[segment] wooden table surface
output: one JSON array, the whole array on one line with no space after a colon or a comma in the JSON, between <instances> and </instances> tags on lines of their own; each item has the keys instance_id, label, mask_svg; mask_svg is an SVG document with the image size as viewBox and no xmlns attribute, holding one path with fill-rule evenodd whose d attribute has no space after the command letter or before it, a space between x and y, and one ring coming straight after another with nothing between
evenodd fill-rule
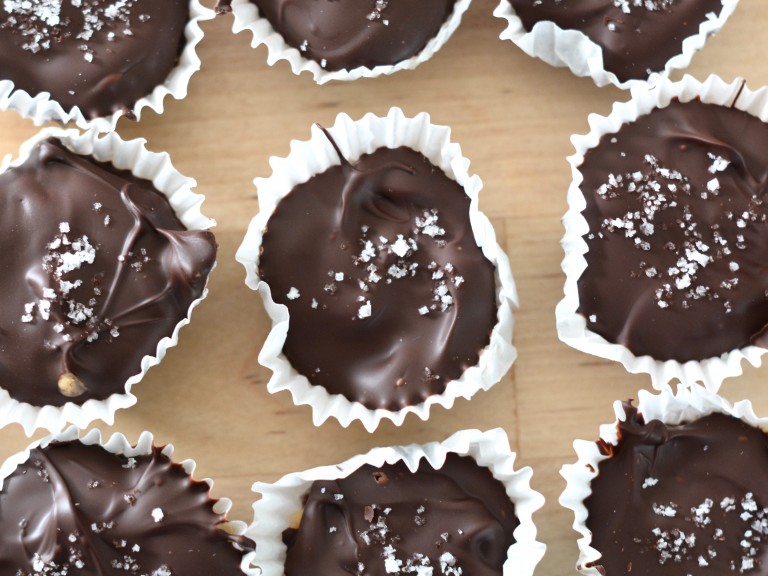
<instances>
[{"instance_id":1,"label":"wooden table surface","mask_svg":"<svg viewBox=\"0 0 768 576\"><path fill-rule=\"evenodd\" d=\"M268 67L265 48L250 49L250 34L231 34L231 16L203 23L205 37L198 50L203 63L183 101L167 100L163 116L148 112L139 124L121 120L117 129L125 139L146 137L149 150L169 152L177 169L198 181L197 191L207 196L203 211L218 221L215 231L220 247L218 265L210 280L208 298L195 310L192 323L181 332L179 345L133 389L139 404L117 414L114 427L100 426L104 432L121 431L134 443L143 429L153 432L158 443L174 443L178 459L193 458L198 464L196 476L215 479L214 496L232 498L231 519L252 521L253 481L274 481L288 472L335 463L376 446L441 440L460 429L504 427L517 454L517 465L534 468L533 487L544 494L548 503L534 518L548 551L536 574L551 576L573 573L577 550L572 514L559 506L557 499L565 484L558 472L562 464L574 461L573 439L596 439L599 424L613 421L613 401L632 397L651 384L647 376L628 374L620 365L575 351L557 340L553 308L562 296L564 276L560 269L562 225L571 171L564 158L572 152L569 135L588 131L588 113L608 114L613 100L625 100L629 95L612 87L603 88L529 57L510 42L497 39L505 23L491 15L497 0L475 0L458 31L437 55L416 70L382 78L317 86L308 74L297 78L284 62ZM287 155L290 139L307 139L312 122L330 125L339 111L357 118L370 111L382 115L394 104L410 115L427 110L436 124L447 124L485 186L479 199L510 259L521 300L514 337L519 356L510 373L491 390L458 402L450 411L436 407L426 423L412 416L399 428L387 422L369 435L358 422L345 430L334 419L315 429L307 407L294 407L288 393L270 395L265 388L270 374L256 362L270 325L258 295L244 285L244 270L233 257L258 206L252 178L270 175L268 157ZM768 64L765 59L768 4L763 0L743 0L726 26L696 57L688 71L701 79L713 72L728 80L743 76L752 89L768 83ZM768 415L767 368L745 367L745 375L725 382L722 394L732 400L751 398L759 415ZM0 154L12 153L38 129L12 112L0 113ZM17 425L0 430L0 460L23 449L29 442Z\"/></svg>"}]
</instances>

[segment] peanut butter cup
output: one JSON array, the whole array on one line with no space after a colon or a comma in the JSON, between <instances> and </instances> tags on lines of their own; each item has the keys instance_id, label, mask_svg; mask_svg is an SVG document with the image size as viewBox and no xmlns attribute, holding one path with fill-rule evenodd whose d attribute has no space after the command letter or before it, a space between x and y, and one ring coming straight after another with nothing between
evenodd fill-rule
<instances>
[{"instance_id":1,"label":"peanut butter cup","mask_svg":"<svg viewBox=\"0 0 768 576\"><path fill-rule=\"evenodd\" d=\"M509 548L515 543L513 532L519 524L514 505L507 495L503 484L471 457L448 454L444 464L438 470L422 460L414 473L403 462L379 467L365 465L345 478L314 482L308 494L299 527L283 533L288 548L284 574L291 576L319 573L325 574L344 573L383 576L387 574L482 575L501 575Z\"/></svg>"},{"instance_id":2,"label":"peanut butter cup","mask_svg":"<svg viewBox=\"0 0 768 576\"><path fill-rule=\"evenodd\" d=\"M0 530L3 544L0 548L0 570L4 574L20 576L102 576L106 574L132 574L138 576L179 576L193 574L237 576L251 573L246 555L254 549L254 543L248 539L231 533L226 518L209 495L210 484L193 480L182 465L172 462L165 450L154 446L146 453L130 455L113 453L100 445L71 440L54 442L28 450L28 456L4 479L0 497Z\"/></svg>"},{"instance_id":3,"label":"peanut butter cup","mask_svg":"<svg viewBox=\"0 0 768 576\"><path fill-rule=\"evenodd\" d=\"M77 108L87 120L122 112L132 114L137 101L151 94L156 87L163 84L177 65L186 46L185 29L192 16L192 5L198 4L189 0L123 0L116 2L105 2L101 0L9 0L0 5L0 79L12 82L15 90L22 90L34 97L46 92L63 109L64 117L55 119L66 121L71 109Z\"/></svg>"},{"instance_id":4,"label":"peanut butter cup","mask_svg":"<svg viewBox=\"0 0 768 576\"><path fill-rule=\"evenodd\" d=\"M449 382L460 377L467 368L477 364L481 350L488 344L496 318L494 265L485 258L472 233L469 218L470 199L461 186L417 152L404 146L394 149L380 148L351 164L345 161L297 186L279 202L266 224L258 265L260 278L270 287L273 300L288 307L290 324L283 351L293 367L313 384L374 409L398 410L441 393Z\"/></svg>"},{"instance_id":5,"label":"peanut butter cup","mask_svg":"<svg viewBox=\"0 0 768 576\"><path fill-rule=\"evenodd\" d=\"M187 317L191 306L202 296L216 253L216 243L210 231L187 229L166 198L151 182L89 156L76 154L55 137L37 143L24 161L0 173L0 255L0 285L5 298L0 319L0 384L14 401L40 407L101 400L126 391L127 381L145 370L144 359L164 351L159 342L170 336Z\"/></svg>"},{"instance_id":6,"label":"peanut butter cup","mask_svg":"<svg viewBox=\"0 0 768 576\"><path fill-rule=\"evenodd\" d=\"M599 448L608 458L599 463L596 477L591 481L591 495L583 502L589 512L585 523L592 536L591 545L601 556L591 564L602 574L615 575L659 576L685 574L764 574L768 554L768 497L763 480L768 474L768 438L763 431L727 414L714 413L674 425L647 419L628 403L624 407L626 419L617 423L618 442L615 446L601 441Z\"/></svg>"},{"instance_id":7,"label":"peanut butter cup","mask_svg":"<svg viewBox=\"0 0 768 576\"><path fill-rule=\"evenodd\" d=\"M753 345L765 347L768 318L768 281L763 273L768 245L768 212L765 201L766 148L768 144L768 126L758 118L738 109L697 101L674 101L622 126L617 132L604 135L597 146L587 152L579 169L583 177L580 187L587 204L582 214L588 223L586 267L578 281L579 309L589 329L609 341L626 346L636 356L648 355L657 360L701 360Z\"/></svg>"}]
</instances>

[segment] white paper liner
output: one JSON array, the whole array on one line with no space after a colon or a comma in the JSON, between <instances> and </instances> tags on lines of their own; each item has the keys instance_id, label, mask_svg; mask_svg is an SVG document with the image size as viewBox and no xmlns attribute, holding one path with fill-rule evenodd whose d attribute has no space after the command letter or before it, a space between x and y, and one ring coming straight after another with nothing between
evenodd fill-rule
<instances>
[{"instance_id":1,"label":"white paper liner","mask_svg":"<svg viewBox=\"0 0 768 576\"><path fill-rule=\"evenodd\" d=\"M391 65L383 65L370 68L363 66L348 70L328 71L321 67L318 62L304 57L299 50L287 44L281 34L275 30L269 21L261 16L256 5L249 0L232 0L231 5L234 17L233 26L234 34L249 29L252 33L251 47L256 48L264 44L268 50L267 63L271 66L282 60L287 61L293 73L298 75L306 71L311 73L316 83L323 84L333 80L348 81L363 77L372 78L384 75L389 75L402 70L413 70L420 64L430 59L448 40L461 23L462 16L470 6L471 0L457 0L453 12L440 29L437 35L428 42L422 51L410 58Z\"/></svg>"},{"instance_id":2,"label":"white paper liner","mask_svg":"<svg viewBox=\"0 0 768 576\"><path fill-rule=\"evenodd\" d=\"M657 419L669 425L674 425L695 420L713 413L723 413L740 419L750 425L765 430L768 425L768 418L757 417L749 400L744 400L732 404L722 397L699 386L687 387L680 385L675 394L670 386L665 386L657 395L644 390L639 390L637 407L645 422ZM601 557L600 552L591 547L591 532L586 525L588 513L583 501L592 494L590 484L598 476L598 464L609 457L600 453L596 441L575 440L573 444L578 460L575 464L564 465L560 472L566 482L566 487L559 499L560 505L574 512L573 528L582 536L578 539L579 556L576 567L578 571L587 576L605 576L591 565ZM626 421L626 415L621 401L615 401L614 408L617 419L614 423L600 426L600 438L614 446L618 444L618 421Z\"/></svg>"},{"instance_id":3,"label":"white paper liner","mask_svg":"<svg viewBox=\"0 0 768 576\"><path fill-rule=\"evenodd\" d=\"M14 110L23 117L31 119L37 127L51 120L66 125L72 123L85 130L94 128L101 132L108 132L114 130L119 119L127 113L123 109L108 116L95 118L87 118L77 106L67 111L46 92L31 94L21 89L15 89L13 82L3 78L0 71L0 110ZM201 65L196 49L204 34L200 26L201 21L214 19L215 15L213 10L203 7L198 0L189 0L190 10L190 18L184 30L186 42L178 61L164 82L153 89L151 93L137 100L131 111L136 120L140 120L143 108L149 108L158 114L162 114L164 110L164 98L169 95L176 99L182 99L186 97L190 79L194 73L200 69Z\"/></svg>"},{"instance_id":4,"label":"white paper liner","mask_svg":"<svg viewBox=\"0 0 768 576\"><path fill-rule=\"evenodd\" d=\"M5 156L0 164L0 174L12 167L21 165L28 157L35 144L50 137L55 137L74 153L85 156L91 156L99 161L112 163L116 168L130 170L135 176L152 181L157 190L165 195L177 216L188 230L206 230L215 225L215 221L204 216L199 208L205 197L192 191L196 184L194 179L183 176L173 166L167 153L156 153L148 151L145 147L146 139L123 141L117 133L101 134L94 128L84 134L75 129L46 128L21 145L19 157L13 161L10 154ZM157 344L155 355L142 357L140 372L127 380L124 393L114 394L103 400L90 399L82 404L68 402L61 406L36 406L13 399L8 392L0 387L0 427L13 423L21 424L27 436L31 436L35 429L42 428L54 433L61 431L68 424L73 424L80 428L84 428L97 419L113 425L115 411L133 406L138 399L130 392L133 386L142 380L147 371L163 359L167 350L177 344L180 329L189 323L193 309L207 296L207 286L201 296L190 305L186 317L177 324L171 336L162 338Z\"/></svg>"},{"instance_id":5,"label":"white paper liner","mask_svg":"<svg viewBox=\"0 0 768 576\"><path fill-rule=\"evenodd\" d=\"M735 107L768 122L768 87L754 92L746 87L740 78L729 84L713 74L702 83L687 74L679 83L663 80L654 87L639 85L632 89L632 99L624 103L615 103L609 116L589 115L590 132L585 135L574 135L571 139L577 153L567 158L571 166L573 178L568 191L568 210L563 219L565 231L562 243L565 254L561 267L566 274L563 298L556 307L557 330L560 339L572 347L597 356L620 362L630 373L646 373L651 376L653 388L658 389L666 383L678 380L684 384L700 383L712 391L717 391L725 378L742 374L742 360L746 359L754 366L760 366L764 348L751 346L699 361L678 362L656 360L649 356L636 356L622 345L612 343L588 329L586 319L577 312L579 301L577 282L587 265L585 257L588 247L582 237L589 232L588 223L581 213L586 206L584 196L579 187L583 179L579 169L586 152L597 145L603 135L617 132L623 124L631 122L657 108L665 108L674 97L684 103L699 98L702 102Z\"/></svg>"},{"instance_id":6,"label":"white paper liner","mask_svg":"<svg viewBox=\"0 0 768 576\"><path fill-rule=\"evenodd\" d=\"M544 505L544 497L529 486L533 472L530 467L514 470L515 453L511 452L506 432L498 428L489 431L469 430L459 431L444 441L426 444L376 448L363 455L357 455L340 464L320 467L289 474L272 484L256 482L252 489L263 497L254 504L254 521L245 534L258 543L253 563L261 568L263 576L282 576L287 549L282 540L282 532L291 526L294 519L303 509L303 499L315 480L332 480L346 477L366 463L377 467L402 461L414 472L423 458L435 469L442 467L449 452L472 457L480 466L488 468L496 479L503 484L510 499L515 505L515 512L521 524L513 531L516 542L510 547L503 568L504 576L531 576L546 550L546 545L536 540L536 528L531 515Z\"/></svg>"},{"instance_id":7,"label":"white paper liner","mask_svg":"<svg viewBox=\"0 0 768 576\"><path fill-rule=\"evenodd\" d=\"M142 432L136 445L132 446L124 435L120 433L114 433L107 441L103 438L100 430L93 429L83 436L81 431L75 426L71 426L64 431L47 436L30 444L26 449L7 458L0 466L0 491L3 491L5 481L18 467L29 459L31 450L37 448L44 448L53 442L62 442L79 441L86 446L99 445L110 453L127 457L133 457L151 455L154 444L153 434L147 431ZM217 526L224 532L235 535L244 535L248 527L245 522L228 520ZM244 574L248 576L260 576L261 572L251 563L255 553L251 552L244 555L240 567ZM215 499L212 509L214 513L226 515L232 507L231 499L226 498ZM178 463L189 476L193 476L196 465L194 460L188 459ZM163 455L173 461L174 446L168 443L161 451ZM209 486L209 490L213 489L214 482L207 477L201 480Z\"/></svg>"},{"instance_id":8,"label":"white paper liner","mask_svg":"<svg viewBox=\"0 0 768 576\"><path fill-rule=\"evenodd\" d=\"M282 353L288 329L288 307L274 302L268 285L258 279L258 261L263 231L278 202L297 185L341 162L337 153L319 127L313 126L311 139L307 141L291 141L291 153L285 158L270 158L273 174L268 178L256 178L260 211L252 220L235 258L246 268L246 284L260 294L273 325L259 356L259 362L274 372L266 388L273 393L284 390L290 391L295 405L311 405L315 426L334 416L344 427L358 419L370 433L386 418L400 426L408 413L414 413L425 421L433 404L450 408L457 397L469 398L480 390L487 390L504 376L516 358L516 351L511 342L514 322L512 310L518 306L517 291L507 257L497 243L494 230L489 220L478 208L478 193L482 187L480 177L468 174L469 160L462 156L459 144L451 143L449 127L432 125L426 112L408 119L399 108L392 108L384 119L369 113L357 122L345 114L338 115L330 133L347 160L353 163L362 155L382 147L393 148L407 146L421 153L464 188L470 199L469 217L474 237L483 254L496 267L497 301L497 323L492 331L489 345L481 351L478 364L467 369L460 378L449 382L443 394L430 396L423 403L396 411L380 409L372 410L339 394L331 395L321 386L313 385L293 368Z\"/></svg>"},{"instance_id":9,"label":"white paper liner","mask_svg":"<svg viewBox=\"0 0 768 576\"><path fill-rule=\"evenodd\" d=\"M632 79L621 82L615 74L604 69L602 48L581 31L562 29L551 21L541 21L536 23L530 32L526 30L513 8L510 0L501 0L494 12L494 16L506 20L508 25L500 34L501 40L511 40L527 54L540 59L553 66L569 68L574 75L581 77L591 77L595 84L600 87L611 84L621 89L629 89L647 82L655 83L661 78L666 78L674 70L687 68L696 52L703 48L709 36L719 31L736 8L739 0L722 0L722 9L718 15L709 14L704 22L700 24L698 33L683 40L681 53L668 60L663 71L653 71L646 79Z\"/></svg>"}]
</instances>

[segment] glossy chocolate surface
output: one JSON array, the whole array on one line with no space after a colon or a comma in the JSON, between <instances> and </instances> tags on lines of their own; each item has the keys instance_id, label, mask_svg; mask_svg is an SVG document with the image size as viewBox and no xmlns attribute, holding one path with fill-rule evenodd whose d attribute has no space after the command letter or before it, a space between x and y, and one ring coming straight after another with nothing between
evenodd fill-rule
<instances>
[{"instance_id":1,"label":"glossy chocolate surface","mask_svg":"<svg viewBox=\"0 0 768 576\"><path fill-rule=\"evenodd\" d=\"M14 399L34 405L61 405L68 401L79 403L124 392L126 380L141 371L141 357L155 354L159 340L172 334L178 322L186 317L191 303L201 295L215 258L216 244L210 231L187 231L166 200L148 181L71 152L53 139L38 144L24 164L0 174L0 290L4 296L0 315L0 384Z\"/></svg>"},{"instance_id":2,"label":"glossy chocolate surface","mask_svg":"<svg viewBox=\"0 0 768 576\"><path fill-rule=\"evenodd\" d=\"M110 576L118 574L141 576L176 576L191 575L242 576L240 565L244 550L254 546L250 540L228 534L219 528L226 516L213 512L208 485L191 479L179 464L174 463L156 447L150 455L130 457L113 454L96 445L88 446L74 440L31 450L30 457L6 479L0 492L0 573L12 576Z\"/></svg>"},{"instance_id":3,"label":"glossy chocolate surface","mask_svg":"<svg viewBox=\"0 0 768 576\"><path fill-rule=\"evenodd\" d=\"M381 149L362 157L353 167L345 162L295 187L277 206L266 227L259 264L259 277L269 285L274 300L289 307L290 325L283 351L294 368L315 384L372 408L398 409L423 402L429 396L443 392L447 383L460 377L465 369L478 363L479 353L488 343L496 318L494 269L475 242L468 215L470 201L463 188L418 153L408 148Z\"/></svg>"},{"instance_id":4,"label":"glossy chocolate surface","mask_svg":"<svg viewBox=\"0 0 768 576\"><path fill-rule=\"evenodd\" d=\"M682 52L683 39L698 33L700 24L706 21L709 13L719 14L722 9L721 0L510 0L515 11L522 21L526 30L531 31L538 21L552 21L561 29L581 31L602 48L605 69L615 74L621 82L633 79L646 79L650 73L663 71L668 60Z\"/></svg>"},{"instance_id":5,"label":"glossy chocolate surface","mask_svg":"<svg viewBox=\"0 0 768 576\"><path fill-rule=\"evenodd\" d=\"M588 511L587 526L592 532L592 546L603 555L594 565L602 566L606 575L655 576L749 574L765 574L768 562L768 493L765 480L768 476L768 439L764 432L730 416L716 413L681 425L666 425L657 420L646 423L636 409L626 405L627 421L619 424L620 443L615 447L601 443L601 448L611 456L599 464L598 475L592 482L592 494L584 501Z\"/></svg>"},{"instance_id":6,"label":"glossy chocolate surface","mask_svg":"<svg viewBox=\"0 0 768 576\"><path fill-rule=\"evenodd\" d=\"M412 473L402 462L380 468L366 465L341 480L314 482L309 493L298 530L290 529L283 534L288 548L285 570L286 576L304 576L310 574L343 574L377 576L389 574L424 574L425 566L431 566L433 575L464 575L482 576L501 575L509 547L514 543L513 532L519 523L503 485L493 477L488 469L478 466L472 458L449 454L443 467L436 471L422 459L416 473Z\"/></svg>"},{"instance_id":7,"label":"glossy chocolate surface","mask_svg":"<svg viewBox=\"0 0 768 576\"><path fill-rule=\"evenodd\" d=\"M305 58L316 60L325 70L353 69L361 66L371 68L382 65L392 65L418 54L437 33L453 11L456 0L333 0L251 0L258 8L261 16L265 17L290 46L298 49Z\"/></svg>"},{"instance_id":8,"label":"glossy chocolate surface","mask_svg":"<svg viewBox=\"0 0 768 576\"><path fill-rule=\"evenodd\" d=\"M581 314L585 316L588 328L612 342L624 345L637 356L649 355L656 359L684 361L709 358L753 344L768 346L765 330L768 320L768 277L764 272L768 255L768 206L764 203L768 173L768 125L753 116L733 108L704 104L697 100L687 103L673 102L668 108L658 109L621 128L618 133L604 136L598 146L588 151L579 169L585 178L581 186L588 205L583 213L589 224L587 267L578 282Z\"/></svg>"},{"instance_id":9,"label":"glossy chocolate surface","mask_svg":"<svg viewBox=\"0 0 768 576\"><path fill-rule=\"evenodd\" d=\"M10 0L0 6L0 79L13 81L16 87L34 95L46 91L67 111L78 105L86 118L106 116L120 110L131 110L137 100L150 94L156 86L162 84L176 64L185 42L184 29L190 16L188 0L124 0L120 2L106 2L102 0L50 0L29 2Z\"/></svg>"}]
</instances>

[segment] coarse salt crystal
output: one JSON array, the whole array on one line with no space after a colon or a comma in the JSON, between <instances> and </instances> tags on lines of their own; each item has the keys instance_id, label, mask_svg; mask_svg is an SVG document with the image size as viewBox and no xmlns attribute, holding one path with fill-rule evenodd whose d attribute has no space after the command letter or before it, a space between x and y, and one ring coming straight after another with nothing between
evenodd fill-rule
<instances>
[{"instance_id":1,"label":"coarse salt crystal","mask_svg":"<svg viewBox=\"0 0 768 576\"><path fill-rule=\"evenodd\" d=\"M372 313L370 299L366 303L359 307L358 312L358 318L363 319L370 317Z\"/></svg>"},{"instance_id":2,"label":"coarse salt crystal","mask_svg":"<svg viewBox=\"0 0 768 576\"><path fill-rule=\"evenodd\" d=\"M286 297L290 300L295 300L299 298L300 294L299 290L295 287L291 287L286 295Z\"/></svg>"}]
</instances>

